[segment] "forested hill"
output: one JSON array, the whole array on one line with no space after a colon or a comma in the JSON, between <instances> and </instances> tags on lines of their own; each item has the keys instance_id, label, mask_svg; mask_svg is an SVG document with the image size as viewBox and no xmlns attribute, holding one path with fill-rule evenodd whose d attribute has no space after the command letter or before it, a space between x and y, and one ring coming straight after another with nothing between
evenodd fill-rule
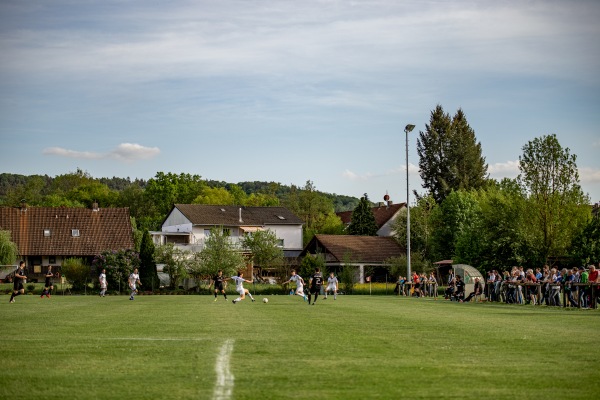
<instances>
[{"instance_id":1,"label":"forested hill","mask_svg":"<svg viewBox=\"0 0 600 400\"><path fill-rule=\"evenodd\" d=\"M130 198L127 194L134 192L144 192L149 181L137 179L132 180L130 177L94 178L85 172L79 170L73 173L51 177L47 175L32 175L28 176L16 174L0 173L0 205L7 206L17 206L23 198L31 205L48 206L58 205L87 206L86 201L90 196L99 195L94 200L99 201L110 198L121 200L110 201L102 206L136 206L127 204L126 198ZM211 180L203 180L198 176L183 174L179 175L167 174L167 176L180 177L184 175L190 178L191 183L203 183L205 188L224 189L231 192L233 188L240 188L247 196L256 195L263 195L276 197L282 204L292 193L304 191L308 187L299 187L274 182L258 181L233 183ZM359 202L359 198L316 191L314 192L330 200L336 212L353 210ZM65 201L58 199L63 197Z\"/></svg>"}]
</instances>

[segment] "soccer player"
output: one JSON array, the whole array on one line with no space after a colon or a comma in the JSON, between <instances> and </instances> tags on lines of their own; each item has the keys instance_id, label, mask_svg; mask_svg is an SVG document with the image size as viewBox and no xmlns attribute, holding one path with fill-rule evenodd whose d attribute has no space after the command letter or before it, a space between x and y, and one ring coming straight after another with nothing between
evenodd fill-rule
<instances>
[{"instance_id":1,"label":"soccer player","mask_svg":"<svg viewBox=\"0 0 600 400\"><path fill-rule=\"evenodd\" d=\"M328 284L325 290L325 297L322 299L327 299L327 295L329 291L332 291L334 295L334 300L338 299L337 298L338 284L338 280L336 276L335 278L334 272L330 272L330 276L327 280Z\"/></svg>"},{"instance_id":2,"label":"soccer player","mask_svg":"<svg viewBox=\"0 0 600 400\"><path fill-rule=\"evenodd\" d=\"M51 292L54 288L53 284L52 279L54 275L52 271L52 266L48 266L48 270L45 276L45 287L43 292L40 298L43 298L44 294L47 298L50 298L50 294Z\"/></svg>"},{"instance_id":3,"label":"soccer player","mask_svg":"<svg viewBox=\"0 0 600 400\"><path fill-rule=\"evenodd\" d=\"M9 303L13 303L15 302L14 298L19 295L24 294L24 284L27 278L24 271L25 267L24 261L21 261L19 267L15 273L13 287L13 292L10 299Z\"/></svg>"},{"instance_id":4,"label":"soccer player","mask_svg":"<svg viewBox=\"0 0 600 400\"><path fill-rule=\"evenodd\" d=\"M107 285L106 270L104 269L102 269L101 273L99 276L99 281L101 290L99 294L101 297L105 297L105 294L107 290Z\"/></svg>"},{"instance_id":5,"label":"soccer player","mask_svg":"<svg viewBox=\"0 0 600 400\"><path fill-rule=\"evenodd\" d=\"M314 273L309 280L309 285L308 304L311 305L311 295L314 295L314 300L312 304L313 306L317 300L320 293L323 280L323 278L319 268L316 268Z\"/></svg>"},{"instance_id":6,"label":"soccer player","mask_svg":"<svg viewBox=\"0 0 600 400\"><path fill-rule=\"evenodd\" d=\"M227 278L223 278L223 272L222 270L218 270L217 274L213 277L209 286L209 289L214 283L214 300L216 303L218 294L220 291L223 295L225 300L227 301L227 296L224 288L226 283Z\"/></svg>"},{"instance_id":7,"label":"soccer player","mask_svg":"<svg viewBox=\"0 0 600 400\"><path fill-rule=\"evenodd\" d=\"M305 295L303 290L304 282L303 278L297 274L295 270L292 270L290 279L287 281L283 282L283 284L294 282L296 283L296 289L294 293L296 295L302 296L304 300L307 301L307 296Z\"/></svg>"},{"instance_id":8,"label":"soccer player","mask_svg":"<svg viewBox=\"0 0 600 400\"><path fill-rule=\"evenodd\" d=\"M141 286L141 282L139 278L138 270L139 269L135 268L132 274L131 273L128 279L129 286L131 290L130 300L134 300L134 297L137 292L137 288L136 284L140 286Z\"/></svg>"},{"instance_id":9,"label":"soccer player","mask_svg":"<svg viewBox=\"0 0 600 400\"><path fill-rule=\"evenodd\" d=\"M243 283L246 282L250 283L254 282L251 280L247 280L243 278L243 272L239 271L237 276L233 276L230 278L236 282L236 290L239 294L239 297L231 301L235 304L240 301L245 299L245 298L246 293L251 299L253 303L255 300L249 291L243 287Z\"/></svg>"}]
</instances>

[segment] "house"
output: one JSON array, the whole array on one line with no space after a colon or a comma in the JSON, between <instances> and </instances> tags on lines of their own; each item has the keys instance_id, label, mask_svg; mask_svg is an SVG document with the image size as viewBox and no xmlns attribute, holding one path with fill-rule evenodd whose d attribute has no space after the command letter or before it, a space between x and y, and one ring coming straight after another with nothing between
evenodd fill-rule
<instances>
[{"instance_id":1,"label":"house","mask_svg":"<svg viewBox=\"0 0 600 400\"><path fill-rule=\"evenodd\" d=\"M394 222L402 210L405 209L405 203L394 204L390 202L385 203L379 203L378 207L373 207L372 210L378 230L376 236L389 237L393 236ZM346 211L342 212L336 213L340 218L346 227L350 224L353 211Z\"/></svg>"},{"instance_id":2,"label":"house","mask_svg":"<svg viewBox=\"0 0 600 400\"><path fill-rule=\"evenodd\" d=\"M345 265L352 265L357 267L357 272L356 274L358 282L364 283L365 279L365 267L372 267L376 269L389 266L389 259L393 257L405 256L406 252L392 237L368 236L342 235L327 235L317 234L313 238L302 251L301 256L320 254L324 256L325 264L329 270L334 270Z\"/></svg>"},{"instance_id":3,"label":"house","mask_svg":"<svg viewBox=\"0 0 600 400\"><path fill-rule=\"evenodd\" d=\"M151 232L155 246L170 243L194 252L201 252L212 228L223 229L233 243L239 244L245 235L260 230L270 230L276 235L285 257L297 257L302 250L302 236L303 223L298 217L285 207L252 207L186 204L175 204L163 222L161 231Z\"/></svg>"},{"instance_id":4,"label":"house","mask_svg":"<svg viewBox=\"0 0 600 400\"><path fill-rule=\"evenodd\" d=\"M66 258L76 257L82 258L90 264L94 257L107 250L134 249L133 233L128 208L99 208L96 203L90 208L78 208L30 207L23 204L19 207L0 207L0 229L10 231L12 240L18 247L21 260L25 261L28 275L35 279L40 279L46 271L48 265L60 267Z\"/></svg>"}]
</instances>

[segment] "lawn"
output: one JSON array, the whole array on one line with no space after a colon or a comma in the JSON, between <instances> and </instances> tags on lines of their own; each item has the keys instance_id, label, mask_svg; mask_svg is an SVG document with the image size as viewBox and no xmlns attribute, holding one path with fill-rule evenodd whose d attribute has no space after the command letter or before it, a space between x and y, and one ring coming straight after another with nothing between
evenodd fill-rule
<instances>
[{"instance_id":1,"label":"lawn","mask_svg":"<svg viewBox=\"0 0 600 400\"><path fill-rule=\"evenodd\" d=\"M598 344L600 328L600 310L567 310L544 307L480 303L460 304L439 300L384 296L340 296L309 306L298 296L269 296L269 303L243 301L237 305L207 296L139 296L133 302L126 296L54 296L49 299L31 295L18 296L14 304L8 304L9 296L0 295L2 354L0 361L0 399L12 399L373 399L412 398L489 399L597 399L600 392L600 352Z\"/></svg>"}]
</instances>

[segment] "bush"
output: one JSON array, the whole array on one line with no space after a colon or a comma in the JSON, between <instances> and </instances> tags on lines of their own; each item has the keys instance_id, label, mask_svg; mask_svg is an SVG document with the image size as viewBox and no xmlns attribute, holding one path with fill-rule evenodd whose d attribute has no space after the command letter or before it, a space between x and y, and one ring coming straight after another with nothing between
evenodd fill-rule
<instances>
[{"instance_id":1,"label":"bush","mask_svg":"<svg viewBox=\"0 0 600 400\"><path fill-rule=\"evenodd\" d=\"M35 284L28 284L26 287L28 292L33 292L35 290L36 286Z\"/></svg>"},{"instance_id":2,"label":"bush","mask_svg":"<svg viewBox=\"0 0 600 400\"><path fill-rule=\"evenodd\" d=\"M76 291L84 289L86 284L89 279L90 275L90 269L85 263L83 259L79 258L66 258L62 266L62 273L65 278L72 284L72 290Z\"/></svg>"}]
</instances>

